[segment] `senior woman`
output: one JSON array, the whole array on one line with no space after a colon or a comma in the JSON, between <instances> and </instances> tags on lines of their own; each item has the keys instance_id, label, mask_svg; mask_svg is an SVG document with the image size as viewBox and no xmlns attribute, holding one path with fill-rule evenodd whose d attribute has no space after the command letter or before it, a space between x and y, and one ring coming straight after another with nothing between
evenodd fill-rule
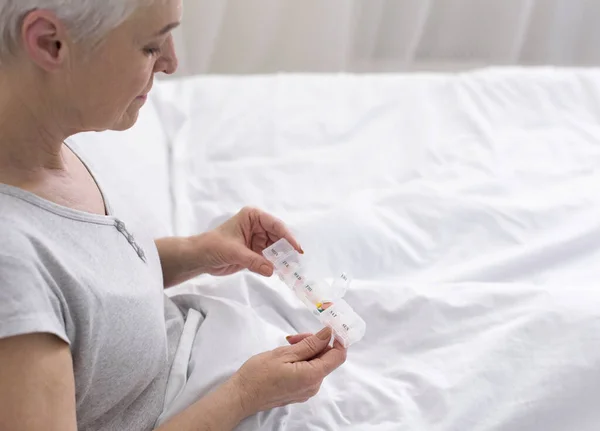
<instances>
[{"instance_id":1,"label":"senior woman","mask_svg":"<svg viewBox=\"0 0 600 431\"><path fill-rule=\"evenodd\" d=\"M247 269L265 276L272 276L272 267L259 251L283 236L300 248L281 222L257 209L245 209L216 229L190 238L147 239L122 221L74 145L68 144L68 137L83 131L123 130L133 126L151 88L155 73L173 73L178 65L170 31L180 23L183 0L0 0L0 281L0 430L148 430L156 426L165 406L170 372L189 315L164 295L164 289L201 274L224 275ZM346 353L339 344L329 347L330 331L326 329L315 335L308 334L292 336L292 344L251 358L219 387L158 426L162 430L227 430L235 428L243 419L263 410L307 400L317 393L323 379L344 362Z\"/></svg>"}]
</instances>

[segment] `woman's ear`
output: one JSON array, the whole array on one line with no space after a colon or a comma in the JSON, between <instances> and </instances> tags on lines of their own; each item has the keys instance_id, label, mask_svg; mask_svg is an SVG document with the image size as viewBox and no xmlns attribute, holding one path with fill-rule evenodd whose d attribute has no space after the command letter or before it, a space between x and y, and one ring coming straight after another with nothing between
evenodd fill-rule
<instances>
[{"instance_id":1,"label":"woman's ear","mask_svg":"<svg viewBox=\"0 0 600 431\"><path fill-rule=\"evenodd\" d=\"M68 34L64 26L54 13L46 10L36 10L29 13L23 21L21 33L23 46L32 61L36 63L39 67L49 72L60 69L65 63L68 52L67 40Z\"/></svg>"}]
</instances>

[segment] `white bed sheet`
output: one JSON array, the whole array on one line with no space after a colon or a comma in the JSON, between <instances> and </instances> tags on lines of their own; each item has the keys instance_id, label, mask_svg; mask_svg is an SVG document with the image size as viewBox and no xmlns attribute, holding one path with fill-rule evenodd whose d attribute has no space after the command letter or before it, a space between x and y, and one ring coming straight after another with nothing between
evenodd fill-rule
<instances>
[{"instance_id":1,"label":"white bed sheet","mask_svg":"<svg viewBox=\"0 0 600 431\"><path fill-rule=\"evenodd\" d=\"M347 364L329 379L322 394L310 403L250 419L241 429L263 429L405 430L597 430L600 418L594 402L600 395L600 306L600 216L600 75L597 70L491 69L458 75L217 77L188 79L162 88L165 100L176 101L188 118L174 142L174 181L177 233L184 234L205 230L245 205L255 205L277 214L293 228L317 270L326 275L349 270L357 279L347 299L367 321L367 337L351 349ZM200 307L207 317L196 341L194 356L203 363L202 372L187 389L190 401L238 367L248 355L280 345L284 335L317 327L280 282L245 275L218 280L202 279L186 290L202 294ZM246 340L240 344L222 343L228 333Z\"/></svg>"}]
</instances>

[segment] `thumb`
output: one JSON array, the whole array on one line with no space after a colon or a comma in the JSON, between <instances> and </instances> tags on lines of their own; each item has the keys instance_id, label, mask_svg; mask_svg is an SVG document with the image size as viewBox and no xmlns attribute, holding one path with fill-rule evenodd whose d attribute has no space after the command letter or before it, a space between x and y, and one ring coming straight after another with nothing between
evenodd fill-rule
<instances>
[{"instance_id":1,"label":"thumb","mask_svg":"<svg viewBox=\"0 0 600 431\"><path fill-rule=\"evenodd\" d=\"M292 357L292 362L306 361L313 358L319 354L325 349L326 349L330 342L332 333L330 328L326 327L320 331L315 335L310 336L303 339L289 348L289 351Z\"/></svg>"},{"instance_id":2,"label":"thumb","mask_svg":"<svg viewBox=\"0 0 600 431\"><path fill-rule=\"evenodd\" d=\"M269 261L259 254L241 245L236 251L238 263L242 266L255 273L263 276L268 277L272 276L274 271L273 266Z\"/></svg>"}]
</instances>

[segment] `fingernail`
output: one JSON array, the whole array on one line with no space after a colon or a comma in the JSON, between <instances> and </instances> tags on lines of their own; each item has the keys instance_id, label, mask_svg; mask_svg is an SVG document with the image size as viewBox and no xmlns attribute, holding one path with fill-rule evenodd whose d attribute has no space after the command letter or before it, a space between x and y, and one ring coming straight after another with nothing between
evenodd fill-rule
<instances>
[{"instance_id":1,"label":"fingernail","mask_svg":"<svg viewBox=\"0 0 600 431\"><path fill-rule=\"evenodd\" d=\"M324 341L326 340L330 340L331 338L331 329L328 327L327 327L323 329L316 334L317 338Z\"/></svg>"},{"instance_id":2,"label":"fingernail","mask_svg":"<svg viewBox=\"0 0 600 431\"><path fill-rule=\"evenodd\" d=\"M291 340L292 336L290 335L289 335L285 337L288 342Z\"/></svg>"}]
</instances>

